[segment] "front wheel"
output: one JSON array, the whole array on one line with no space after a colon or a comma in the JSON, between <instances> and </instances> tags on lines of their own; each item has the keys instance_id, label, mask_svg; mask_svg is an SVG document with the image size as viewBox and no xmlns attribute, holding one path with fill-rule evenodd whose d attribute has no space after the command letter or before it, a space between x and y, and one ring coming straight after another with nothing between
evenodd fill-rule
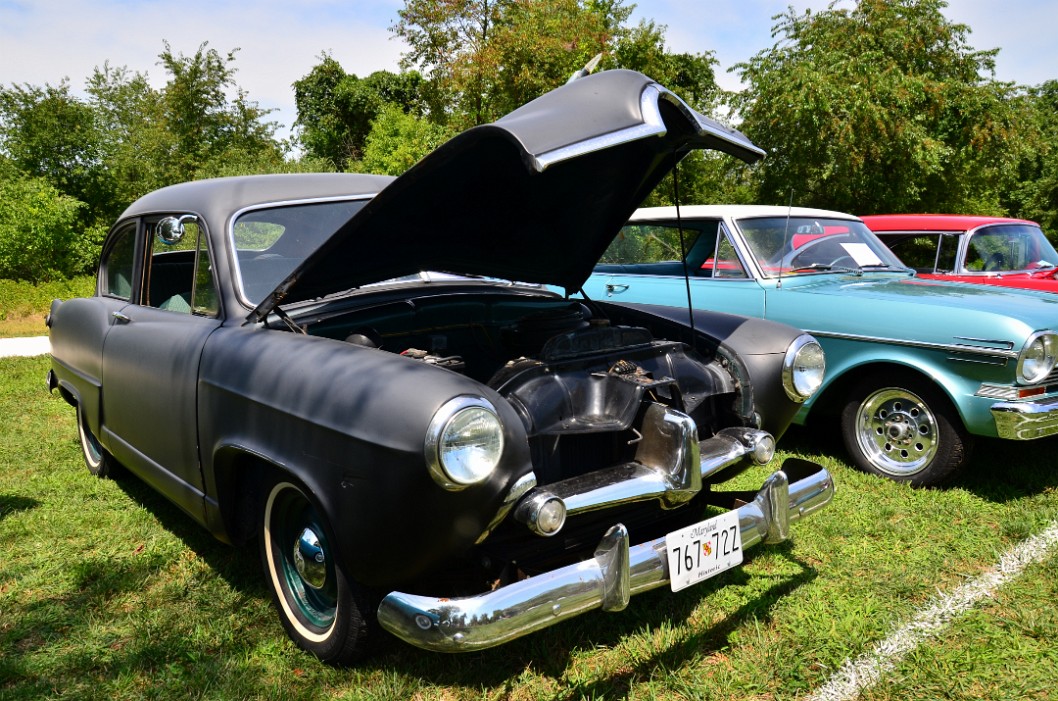
<instances>
[{"instance_id":1,"label":"front wheel","mask_svg":"<svg viewBox=\"0 0 1058 701\"><path fill-rule=\"evenodd\" d=\"M103 447L87 425L87 420L82 408L79 403L76 411L80 444L84 461L91 474L103 478L114 475L117 471L119 466L115 460Z\"/></svg>"},{"instance_id":2,"label":"front wheel","mask_svg":"<svg viewBox=\"0 0 1058 701\"><path fill-rule=\"evenodd\" d=\"M861 470L917 486L933 486L943 483L967 463L973 443L950 401L935 387L923 379L906 372L894 372L885 380L870 378L860 382L854 389L841 414L841 424L844 443L853 461Z\"/></svg>"},{"instance_id":3,"label":"front wheel","mask_svg":"<svg viewBox=\"0 0 1058 701\"><path fill-rule=\"evenodd\" d=\"M375 612L367 592L347 580L337 559L332 533L322 511L301 487L286 481L278 481L271 489L264 503L260 525L260 552L265 576L282 623L287 633L298 646L330 664L349 664L362 656L373 633Z\"/></svg>"}]
</instances>

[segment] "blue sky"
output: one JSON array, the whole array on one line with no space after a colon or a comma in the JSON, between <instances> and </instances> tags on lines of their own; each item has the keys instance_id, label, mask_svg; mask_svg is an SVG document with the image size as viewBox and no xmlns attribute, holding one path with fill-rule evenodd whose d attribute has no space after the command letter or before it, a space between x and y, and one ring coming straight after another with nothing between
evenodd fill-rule
<instances>
[{"instance_id":1,"label":"blue sky","mask_svg":"<svg viewBox=\"0 0 1058 701\"><path fill-rule=\"evenodd\" d=\"M64 77L79 92L94 68L106 62L148 74L154 84L161 85L166 75L156 62L165 39L177 53L192 54L203 41L223 54L237 47L237 83L261 106L277 110L271 118L289 127L295 117L292 83L310 71L325 50L348 71L362 76L379 69L395 70L403 47L389 32L402 0L254 0L0 0L0 83L58 84ZM633 17L666 25L669 49L682 52L713 51L719 62L718 81L726 88L738 88L737 76L726 69L772 45L772 18L792 5L797 10L826 8L830 0L640 0ZM950 0L946 16L971 28L970 44L978 50L998 48L997 78L1031 86L1058 77L1058 44L1053 35L1058 23L1058 3L1053 0Z\"/></svg>"}]
</instances>

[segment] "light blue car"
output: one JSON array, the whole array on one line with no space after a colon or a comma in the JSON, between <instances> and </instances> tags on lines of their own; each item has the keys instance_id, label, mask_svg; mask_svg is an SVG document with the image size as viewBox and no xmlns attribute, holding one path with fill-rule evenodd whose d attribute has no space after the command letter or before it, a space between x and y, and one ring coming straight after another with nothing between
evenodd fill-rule
<instances>
[{"instance_id":1,"label":"light blue car","mask_svg":"<svg viewBox=\"0 0 1058 701\"><path fill-rule=\"evenodd\" d=\"M639 210L613 242L582 291L590 299L707 309L766 318L803 328L822 342L828 367L823 387L800 409L796 423L839 421L844 442L854 463L863 470L919 486L940 484L967 462L975 435L1025 441L1058 433L1058 295L919 279L854 216L825 210L759 206L690 206Z\"/></svg>"}]
</instances>

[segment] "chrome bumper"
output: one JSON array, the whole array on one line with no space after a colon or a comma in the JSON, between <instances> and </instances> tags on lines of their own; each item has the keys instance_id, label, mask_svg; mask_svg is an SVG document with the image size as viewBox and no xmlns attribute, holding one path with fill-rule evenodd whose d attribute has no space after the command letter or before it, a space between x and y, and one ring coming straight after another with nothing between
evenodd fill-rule
<instances>
[{"instance_id":1,"label":"chrome bumper","mask_svg":"<svg viewBox=\"0 0 1058 701\"><path fill-rule=\"evenodd\" d=\"M996 425L997 435L1001 438L1015 440L1030 440L1058 434L1058 396L1038 401L1012 402L1001 402L992 405L990 409Z\"/></svg>"},{"instance_id":2,"label":"chrome bumper","mask_svg":"<svg viewBox=\"0 0 1058 701\"><path fill-rule=\"evenodd\" d=\"M499 645L596 608L614 612L625 608L631 595L669 584L669 572L664 537L630 547L626 527L616 523L604 536L591 559L539 575L479 595L452 599L393 592L384 597L377 612L382 627L408 643L424 649L445 652L473 651ZM761 542L774 543L787 539L790 524L828 504L835 493L832 478L823 467L802 460L792 459L783 464L783 469L772 474L749 502L737 507L743 549Z\"/></svg>"}]
</instances>

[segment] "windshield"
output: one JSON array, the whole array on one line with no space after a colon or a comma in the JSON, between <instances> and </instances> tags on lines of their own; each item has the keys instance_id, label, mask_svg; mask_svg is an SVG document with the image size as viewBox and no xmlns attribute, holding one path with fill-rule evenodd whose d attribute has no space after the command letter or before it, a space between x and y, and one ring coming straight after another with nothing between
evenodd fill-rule
<instances>
[{"instance_id":1,"label":"windshield","mask_svg":"<svg viewBox=\"0 0 1058 701\"><path fill-rule=\"evenodd\" d=\"M328 201L249 210L237 217L232 228L232 248L235 253L240 290L244 299L252 306L257 306L310 255L328 240L366 204L368 199L356 200Z\"/></svg>"},{"instance_id":2,"label":"windshield","mask_svg":"<svg viewBox=\"0 0 1058 701\"><path fill-rule=\"evenodd\" d=\"M781 217L741 218L737 223L753 256L765 277L783 277L824 272L861 272L865 270L907 270L906 266L859 221L810 217Z\"/></svg>"},{"instance_id":3,"label":"windshield","mask_svg":"<svg viewBox=\"0 0 1058 701\"><path fill-rule=\"evenodd\" d=\"M1041 229L1032 225L1013 224L984 227L973 234L968 243L964 268L964 272L985 272L1024 271L1053 268L1058 266L1058 254Z\"/></svg>"}]
</instances>

